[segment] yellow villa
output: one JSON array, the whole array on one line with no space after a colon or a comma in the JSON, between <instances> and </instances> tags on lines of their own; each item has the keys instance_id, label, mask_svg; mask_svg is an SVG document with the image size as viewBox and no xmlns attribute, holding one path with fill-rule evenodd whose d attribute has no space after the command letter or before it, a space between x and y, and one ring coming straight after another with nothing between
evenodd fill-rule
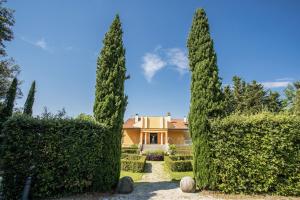
<instances>
[{"instance_id":1,"label":"yellow villa","mask_svg":"<svg viewBox=\"0 0 300 200\"><path fill-rule=\"evenodd\" d=\"M180 119L173 119L169 113L167 116L140 116L136 114L134 117L130 118L124 123L123 127L123 131L122 146L124 147L134 145L139 145L143 150L158 149L167 150L169 144L174 144L177 146L181 146L190 145L191 141L188 130L188 123L186 118Z\"/></svg>"}]
</instances>

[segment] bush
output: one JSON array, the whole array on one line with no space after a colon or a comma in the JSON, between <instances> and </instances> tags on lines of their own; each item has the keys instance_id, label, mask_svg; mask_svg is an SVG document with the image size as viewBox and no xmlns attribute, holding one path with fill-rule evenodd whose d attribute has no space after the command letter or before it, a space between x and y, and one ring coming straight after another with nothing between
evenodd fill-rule
<instances>
[{"instance_id":1,"label":"bush","mask_svg":"<svg viewBox=\"0 0 300 200\"><path fill-rule=\"evenodd\" d=\"M121 157L121 159L127 158L131 160L139 160L141 156L136 154L122 154Z\"/></svg>"},{"instance_id":2,"label":"bush","mask_svg":"<svg viewBox=\"0 0 300 200\"><path fill-rule=\"evenodd\" d=\"M166 164L169 169L174 172L181 172L192 171L193 169L192 164L192 160L188 160L188 157L184 158L184 156L180 157L178 156L174 156L170 157L166 156L165 159ZM181 158L182 160L179 159Z\"/></svg>"},{"instance_id":3,"label":"bush","mask_svg":"<svg viewBox=\"0 0 300 200\"><path fill-rule=\"evenodd\" d=\"M136 157L131 157L131 156L123 158L121 161L121 170L133 172L142 172L144 171L145 161L146 163L146 158L147 157L143 156L136 155Z\"/></svg>"},{"instance_id":4,"label":"bush","mask_svg":"<svg viewBox=\"0 0 300 200\"><path fill-rule=\"evenodd\" d=\"M191 155L173 155L168 157L170 158L170 159L174 161L187 160L193 160L193 156Z\"/></svg>"},{"instance_id":5,"label":"bush","mask_svg":"<svg viewBox=\"0 0 300 200\"><path fill-rule=\"evenodd\" d=\"M122 153L129 154L139 154L140 152L141 151L137 148L139 147L122 147Z\"/></svg>"},{"instance_id":6,"label":"bush","mask_svg":"<svg viewBox=\"0 0 300 200\"><path fill-rule=\"evenodd\" d=\"M282 195L300 195L300 118L294 116L283 114L274 115L273 114L264 113L252 116L230 116L222 120L218 120L213 122L211 127L212 129L210 145L212 150L212 155L215 172L214 174L216 178L215 185L219 190L232 193L274 193Z\"/></svg>"},{"instance_id":7,"label":"bush","mask_svg":"<svg viewBox=\"0 0 300 200\"><path fill-rule=\"evenodd\" d=\"M150 161L163 161L164 159L164 153L165 155L164 151L160 150L155 150L157 151L148 151L144 153L146 155L146 159Z\"/></svg>"},{"instance_id":8,"label":"bush","mask_svg":"<svg viewBox=\"0 0 300 200\"><path fill-rule=\"evenodd\" d=\"M4 124L3 132L5 135L5 145L3 185L5 199L19 199L23 189L25 180L27 176L33 175L33 179L31 187L32 198L43 198L66 194L79 193L89 191L106 191L110 190L117 184L119 177L120 157L120 148L116 138L120 134L114 133L102 125L86 121L66 119L36 119L24 116L18 116L10 119ZM34 166L33 172L29 169Z\"/></svg>"},{"instance_id":9,"label":"bush","mask_svg":"<svg viewBox=\"0 0 300 200\"><path fill-rule=\"evenodd\" d=\"M177 149L175 144L171 144L170 146L169 144L169 154L171 155L175 155L176 153L176 149Z\"/></svg>"}]
</instances>

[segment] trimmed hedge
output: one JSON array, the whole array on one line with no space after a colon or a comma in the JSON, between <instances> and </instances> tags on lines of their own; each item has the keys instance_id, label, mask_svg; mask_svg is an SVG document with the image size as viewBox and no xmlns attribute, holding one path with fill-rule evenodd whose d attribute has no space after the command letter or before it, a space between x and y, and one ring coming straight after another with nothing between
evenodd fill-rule
<instances>
[{"instance_id":1,"label":"trimmed hedge","mask_svg":"<svg viewBox=\"0 0 300 200\"><path fill-rule=\"evenodd\" d=\"M189 156L165 156L165 160L166 164L171 171L176 172L182 172L191 171L193 170L192 163L192 159L188 159L193 157Z\"/></svg>"},{"instance_id":2,"label":"trimmed hedge","mask_svg":"<svg viewBox=\"0 0 300 200\"><path fill-rule=\"evenodd\" d=\"M5 134L4 176L3 183L5 199L19 199L23 189L26 177L33 174L33 179L31 189L32 198L43 198L66 194L79 193L90 191L110 191L117 183L119 178L120 156L120 145L117 141L116 137L121 137L121 134L113 133L108 129L101 125L91 122L79 120L65 119L36 119L24 116L19 116L9 119L4 125L3 133ZM32 171L29 169L34 166Z\"/></svg>"},{"instance_id":3,"label":"trimmed hedge","mask_svg":"<svg viewBox=\"0 0 300 200\"><path fill-rule=\"evenodd\" d=\"M127 154L139 154L140 152L139 148L137 147L122 147L122 153Z\"/></svg>"},{"instance_id":4,"label":"trimmed hedge","mask_svg":"<svg viewBox=\"0 0 300 200\"><path fill-rule=\"evenodd\" d=\"M186 160L193 160L193 156L191 155L171 155L173 156L169 156L171 160L175 161Z\"/></svg>"},{"instance_id":5,"label":"trimmed hedge","mask_svg":"<svg viewBox=\"0 0 300 200\"><path fill-rule=\"evenodd\" d=\"M144 171L145 161L146 163L146 158L145 156L141 156L137 155L135 156L130 156L126 157L121 160L121 170L133 172L142 172Z\"/></svg>"},{"instance_id":6,"label":"trimmed hedge","mask_svg":"<svg viewBox=\"0 0 300 200\"><path fill-rule=\"evenodd\" d=\"M281 195L300 195L300 118L285 114L279 114L277 115L266 113L250 116L230 116L222 120L214 121L211 126L212 130L210 137L210 144L212 151L213 164L215 169L215 187L218 189L228 193L275 193Z\"/></svg>"}]
</instances>

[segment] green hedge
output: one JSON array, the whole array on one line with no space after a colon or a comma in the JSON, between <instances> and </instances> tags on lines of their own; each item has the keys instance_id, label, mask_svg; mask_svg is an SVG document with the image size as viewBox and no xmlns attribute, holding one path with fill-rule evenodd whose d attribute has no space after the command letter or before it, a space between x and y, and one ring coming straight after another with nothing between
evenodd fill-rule
<instances>
[{"instance_id":1,"label":"green hedge","mask_svg":"<svg viewBox=\"0 0 300 200\"><path fill-rule=\"evenodd\" d=\"M4 191L5 199L19 199L27 176L33 175L33 180L31 189L33 198L43 198L66 194L79 193L89 191L107 191L112 189L117 183L119 178L120 158L120 134L110 132L107 128L95 123L86 121L67 119L52 119L44 120L31 118L23 116L18 116L10 119L5 123L3 131L5 135L4 176ZM29 170L31 166L35 166L34 171Z\"/></svg>"},{"instance_id":2,"label":"green hedge","mask_svg":"<svg viewBox=\"0 0 300 200\"><path fill-rule=\"evenodd\" d=\"M212 131L210 145L211 145L213 162L215 166L215 187L220 190L230 193L274 193L282 195L300 195L300 118L294 116L282 114L276 115L266 113L252 116L231 116L222 120L212 122Z\"/></svg>"},{"instance_id":3,"label":"green hedge","mask_svg":"<svg viewBox=\"0 0 300 200\"><path fill-rule=\"evenodd\" d=\"M135 159L138 157L133 157L135 158L128 156L130 157L126 157L121 160L121 170L133 172L143 172L144 170L145 163L146 161L146 157L144 156L139 156L138 155L139 159Z\"/></svg>"},{"instance_id":4,"label":"green hedge","mask_svg":"<svg viewBox=\"0 0 300 200\"><path fill-rule=\"evenodd\" d=\"M138 160L142 157L140 155L134 154L122 154L121 157L121 159L128 158L126 159L134 160Z\"/></svg>"},{"instance_id":5,"label":"green hedge","mask_svg":"<svg viewBox=\"0 0 300 200\"><path fill-rule=\"evenodd\" d=\"M122 153L127 154L139 154L140 152L139 148L137 147L122 147Z\"/></svg>"},{"instance_id":6,"label":"green hedge","mask_svg":"<svg viewBox=\"0 0 300 200\"><path fill-rule=\"evenodd\" d=\"M187 160L193 160L193 156L191 155L173 155L169 156L170 159L174 161Z\"/></svg>"},{"instance_id":7,"label":"green hedge","mask_svg":"<svg viewBox=\"0 0 300 200\"><path fill-rule=\"evenodd\" d=\"M170 156L165 156L165 161L167 166L171 171L176 172L181 172L192 171L193 169L192 164L192 160L189 160L187 159L191 156L187 156L188 157L184 158L185 156ZM180 159L181 157L181 161Z\"/></svg>"}]
</instances>

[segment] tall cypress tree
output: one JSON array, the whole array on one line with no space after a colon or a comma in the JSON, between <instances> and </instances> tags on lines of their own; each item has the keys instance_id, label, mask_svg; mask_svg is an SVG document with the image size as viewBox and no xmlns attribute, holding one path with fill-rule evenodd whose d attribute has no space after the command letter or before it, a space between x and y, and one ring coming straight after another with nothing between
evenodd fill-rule
<instances>
[{"instance_id":1,"label":"tall cypress tree","mask_svg":"<svg viewBox=\"0 0 300 200\"><path fill-rule=\"evenodd\" d=\"M109 136L112 140L112 144L110 148L117 157L120 157L121 151L121 143L123 119L127 103L127 97L124 93L124 83L127 78L126 76L125 55L125 49L123 45L122 35L123 33L119 16L117 14L110 27L109 31L107 32L103 41L103 47L97 61L96 84L94 107L94 116L97 121L106 125L111 128L113 135ZM114 163L110 163L111 167L114 167L116 171L120 172L120 158ZM119 180L119 174L118 177L114 177L116 182Z\"/></svg>"},{"instance_id":2,"label":"tall cypress tree","mask_svg":"<svg viewBox=\"0 0 300 200\"><path fill-rule=\"evenodd\" d=\"M14 104L16 95L17 87L18 83L17 78L14 78L8 90L5 101L3 109L1 111L0 116L1 114L0 119L2 123L9 117L12 115L13 111Z\"/></svg>"},{"instance_id":3,"label":"tall cypress tree","mask_svg":"<svg viewBox=\"0 0 300 200\"><path fill-rule=\"evenodd\" d=\"M23 113L30 116L32 115L32 110L34 102L35 90L35 81L33 81L27 97L26 101L24 105L24 111Z\"/></svg>"},{"instance_id":4,"label":"tall cypress tree","mask_svg":"<svg viewBox=\"0 0 300 200\"><path fill-rule=\"evenodd\" d=\"M213 166L211 160L211 156L209 144L209 134L210 130L209 121L210 118L218 117L222 112L222 98L221 83L218 75L217 58L214 49L213 41L210 36L208 20L204 9L198 9L194 16L187 44L189 52L189 62L191 74L191 94L189 120L189 130L193 141L194 163L194 174L198 188L205 188L212 185L214 179Z\"/></svg>"}]
</instances>

